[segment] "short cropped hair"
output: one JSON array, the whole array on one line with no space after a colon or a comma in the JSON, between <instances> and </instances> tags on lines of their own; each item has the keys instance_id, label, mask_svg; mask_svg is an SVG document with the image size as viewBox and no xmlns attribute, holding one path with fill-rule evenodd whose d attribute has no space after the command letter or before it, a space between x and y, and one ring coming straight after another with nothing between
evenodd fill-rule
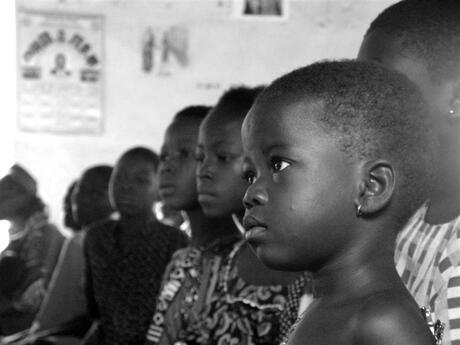
<instances>
[{"instance_id":1,"label":"short cropped hair","mask_svg":"<svg viewBox=\"0 0 460 345\"><path fill-rule=\"evenodd\" d=\"M157 154L153 151L145 147L144 147L138 146L140 147L135 147L123 153L119 160L119 161L125 158L137 158L142 159L149 163L153 165L155 171L157 171L159 162L159 158Z\"/></svg>"},{"instance_id":2,"label":"short cropped hair","mask_svg":"<svg viewBox=\"0 0 460 345\"><path fill-rule=\"evenodd\" d=\"M195 121L201 122L206 116L212 108L213 107L201 105L192 105L194 106L189 106L184 108L177 113L174 117L173 121L188 120L186 119L197 120Z\"/></svg>"},{"instance_id":3,"label":"short cropped hair","mask_svg":"<svg viewBox=\"0 0 460 345\"><path fill-rule=\"evenodd\" d=\"M82 178L90 178L93 182L94 180L94 185L102 190L107 190L109 182L113 169L111 166L107 165L98 165L91 167L84 171L83 175L82 173Z\"/></svg>"},{"instance_id":4,"label":"short cropped hair","mask_svg":"<svg viewBox=\"0 0 460 345\"><path fill-rule=\"evenodd\" d=\"M393 5L384 10L371 24L366 34L367 35L377 29L395 38L401 44L402 49L414 57L426 62L431 79L436 82L442 82L456 80L460 77L460 0L404 0Z\"/></svg>"},{"instance_id":5,"label":"short cropped hair","mask_svg":"<svg viewBox=\"0 0 460 345\"><path fill-rule=\"evenodd\" d=\"M274 101L294 103L298 102L318 104L318 111L305 113L319 128L336 140L340 148L349 158L380 159L390 159L398 172L399 194L405 200L401 208L403 221L412 214L427 196L427 187L430 183L434 153L437 143L426 104L418 88L405 76L372 62L338 61L334 62L322 62L298 69L276 80L262 92L256 101L255 106L260 103L268 104Z\"/></svg>"},{"instance_id":6,"label":"short cropped hair","mask_svg":"<svg viewBox=\"0 0 460 345\"><path fill-rule=\"evenodd\" d=\"M243 120L253 104L256 98L264 88L263 86L252 87L242 86L238 86L225 91L218 101L215 107L211 110L210 115L224 119L239 120Z\"/></svg>"}]
</instances>

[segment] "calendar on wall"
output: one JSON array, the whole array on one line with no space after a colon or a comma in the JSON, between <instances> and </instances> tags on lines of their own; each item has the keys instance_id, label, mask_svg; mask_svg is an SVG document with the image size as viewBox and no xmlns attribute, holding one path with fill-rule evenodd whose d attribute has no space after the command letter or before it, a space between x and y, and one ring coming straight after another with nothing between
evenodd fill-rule
<instances>
[{"instance_id":1,"label":"calendar on wall","mask_svg":"<svg viewBox=\"0 0 460 345\"><path fill-rule=\"evenodd\" d=\"M99 134L103 131L104 79L103 71L104 53L103 47L104 21L102 16L20 10L17 18L18 32L18 125L20 130L30 132L74 133Z\"/></svg>"}]
</instances>

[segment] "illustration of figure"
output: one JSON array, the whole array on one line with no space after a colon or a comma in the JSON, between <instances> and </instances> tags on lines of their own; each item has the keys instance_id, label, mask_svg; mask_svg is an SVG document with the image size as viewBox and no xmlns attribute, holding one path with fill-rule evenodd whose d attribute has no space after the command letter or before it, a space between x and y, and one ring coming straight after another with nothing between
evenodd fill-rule
<instances>
[{"instance_id":1,"label":"illustration of figure","mask_svg":"<svg viewBox=\"0 0 460 345\"><path fill-rule=\"evenodd\" d=\"M52 74L57 77L66 77L68 76L72 73L66 69L66 56L61 53L57 53L55 57L55 65L53 69L51 70L51 74Z\"/></svg>"}]
</instances>

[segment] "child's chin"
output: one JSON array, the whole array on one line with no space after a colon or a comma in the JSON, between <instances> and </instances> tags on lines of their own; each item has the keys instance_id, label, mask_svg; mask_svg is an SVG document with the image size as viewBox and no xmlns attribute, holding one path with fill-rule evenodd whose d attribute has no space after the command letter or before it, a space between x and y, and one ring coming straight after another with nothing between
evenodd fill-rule
<instances>
[{"instance_id":1,"label":"child's chin","mask_svg":"<svg viewBox=\"0 0 460 345\"><path fill-rule=\"evenodd\" d=\"M218 208L213 205L206 204L202 204L200 203L202 209L205 216L212 218L219 218L227 216L227 215L224 211L219 208Z\"/></svg>"},{"instance_id":2,"label":"child's chin","mask_svg":"<svg viewBox=\"0 0 460 345\"><path fill-rule=\"evenodd\" d=\"M276 270L287 271L291 271L290 267L289 262L286 262L283 260L277 255L273 251L267 250L268 249L264 246L258 246L255 248L256 254L257 256L262 263L266 266L272 269Z\"/></svg>"}]
</instances>

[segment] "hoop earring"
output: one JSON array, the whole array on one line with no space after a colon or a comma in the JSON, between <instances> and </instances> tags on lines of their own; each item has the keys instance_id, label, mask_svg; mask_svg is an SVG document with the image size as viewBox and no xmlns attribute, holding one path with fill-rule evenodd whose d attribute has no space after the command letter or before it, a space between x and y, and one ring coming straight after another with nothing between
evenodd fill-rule
<instances>
[{"instance_id":1,"label":"hoop earring","mask_svg":"<svg viewBox=\"0 0 460 345\"><path fill-rule=\"evenodd\" d=\"M358 205L357 206L356 211L356 215L357 217L361 217L363 215L362 210L362 205L360 204Z\"/></svg>"},{"instance_id":2,"label":"hoop earring","mask_svg":"<svg viewBox=\"0 0 460 345\"><path fill-rule=\"evenodd\" d=\"M458 101L453 102L453 103L450 108L448 112L448 114L450 117L455 119L460 118L460 101L456 100Z\"/></svg>"}]
</instances>

